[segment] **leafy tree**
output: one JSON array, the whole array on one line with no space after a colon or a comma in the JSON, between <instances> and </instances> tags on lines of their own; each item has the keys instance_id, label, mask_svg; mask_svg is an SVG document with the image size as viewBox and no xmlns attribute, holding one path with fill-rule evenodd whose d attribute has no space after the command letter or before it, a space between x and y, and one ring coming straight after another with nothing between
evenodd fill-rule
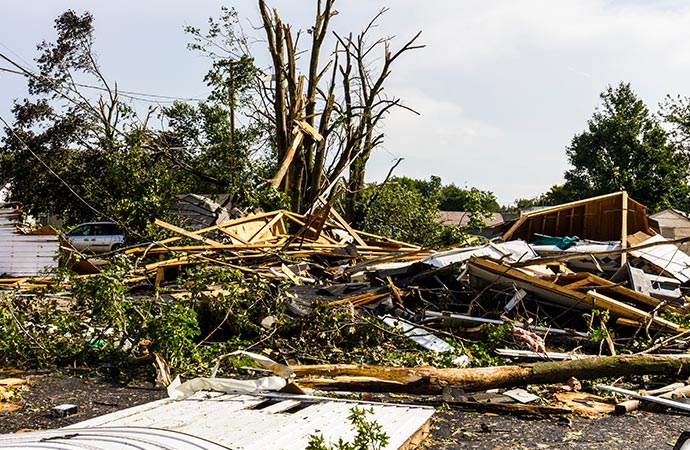
<instances>
[{"instance_id":1,"label":"leafy tree","mask_svg":"<svg viewBox=\"0 0 690 450\"><path fill-rule=\"evenodd\" d=\"M622 83L615 88L610 86L601 95L602 102L588 122L588 130L574 137L566 152L573 167L565 172L566 182L561 192L572 196L572 200L608 193L624 189L634 198L654 211L670 206L688 193L688 157L669 142L667 133L632 90L630 84Z\"/></svg>"},{"instance_id":2,"label":"leafy tree","mask_svg":"<svg viewBox=\"0 0 690 450\"><path fill-rule=\"evenodd\" d=\"M414 179L407 177L394 177L392 181L410 190L417 191L422 197L427 199L427 201L437 202L442 189L442 181L440 177L432 175L428 180L418 179Z\"/></svg>"},{"instance_id":3,"label":"leafy tree","mask_svg":"<svg viewBox=\"0 0 690 450\"><path fill-rule=\"evenodd\" d=\"M416 243L427 246L436 245L443 226L436 220L438 213L438 207L436 202L424 197L417 189L412 189L404 183L399 183L393 178L389 183L380 186L372 185L365 191L361 205L366 205L366 209L359 213L364 219L357 225L365 231L403 241Z\"/></svg>"},{"instance_id":4,"label":"leafy tree","mask_svg":"<svg viewBox=\"0 0 690 450\"><path fill-rule=\"evenodd\" d=\"M660 115L664 121L665 125L670 129L670 139L677 150L683 153L686 157L690 156L690 98L678 96L674 98L668 95L661 107ZM679 196L674 202L673 206L685 210L690 210L690 199L686 196Z\"/></svg>"},{"instance_id":5,"label":"leafy tree","mask_svg":"<svg viewBox=\"0 0 690 450\"><path fill-rule=\"evenodd\" d=\"M22 202L26 211L34 215L59 214L69 223L98 218L115 219L134 234L145 233L148 223L158 215L174 192L173 186L179 181L158 155L146 149L147 133L129 105L121 100L116 86L110 84L99 68L93 46L93 18L88 12L81 15L69 10L55 20L56 42L43 42L38 47L40 55L36 60L38 73L25 71L28 81L29 98L16 102L13 108L14 123L6 126L6 136L0 149L0 178L9 183L12 200ZM88 84L101 94L96 96L83 87Z\"/></svg>"},{"instance_id":6,"label":"leafy tree","mask_svg":"<svg viewBox=\"0 0 690 450\"><path fill-rule=\"evenodd\" d=\"M671 129L671 138L676 147L686 153L690 153L690 98L678 96L674 98L669 95L661 106L661 110L660 114L664 121Z\"/></svg>"},{"instance_id":7,"label":"leafy tree","mask_svg":"<svg viewBox=\"0 0 690 450\"><path fill-rule=\"evenodd\" d=\"M391 108L402 106L400 100L383 94L384 83L391 72L391 65L402 54L418 47L413 45L417 35L395 52L390 49L391 38L369 40L383 9L358 36L334 34L336 43L328 61L322 63L322 53L331 25L331 19L336 16L335 0L317 0L313 25L307 29L306 45L301 32L282 22L277 9L269 7L265 0L257 0L264 35L260 40L247 38L239 25L237 11L224 7L219 19L209 19L209 27L206 33L195 27L186 28L195 38L190 48L200 51L213 60L213 69L205 80L216 90L206 106L222 107L229 115L232 124L236 114L248 120L254 142L262 145L260 167L268 171L257 175L255 170L248 171L251 181L263 177L269 185L288 196L292 210L302 211L310 207L319 195L328 196L328 186L343 177L347 186L345 215L353 221L357 202L361 200L366 163L372 150L383 141L378 125ZM209 123L207 117L200 117L196 108L179 106L166 112L171 120L172 131L180 137L190 137L181 126ZM249 41L265 42L271 64L265 72L254 67L252 55L258 55L256 47L250 48ZM224 144L226 155L230 155L230 149L241 150L241 143L234 140L231 146ZM189 161L192 155L174 154L176 162ZM225 181L217 174L214 181L221 184ZM383 54L372 64L377 52Z\"/></svg>"},{"instance_id":8,"label":"leafy tree","mask_svg":"<svg viewBox=\"0 0 690 450\"><path fill-rule=\"evenodd\" d=\"M444 211L479 211L483 210L491 212L498 212L500 209L494 194L489 191L482 191L476 188L465 189L457 187L454 183L442 187L440 191L440 209Z\"/></svg>"},{"instance_id":9,"label":"leafy tree","mask_svg":"<svg viewBox=\"0 0 690 450\"><path fill-rule=\"evenodd\" d=\"M255 80L259 75L259 69L255 66L253 57L249 54L245 36L234 33L238 20L236 10L222 7L221 21L210 19L209 30L204 34L196 27L186 27L185 31L193 37L193 42L188 46L191 50L198 51L210 58L213 64L204 79L211 92L206 101L193 104L177 101L170 107L162 109L169 129L161 135L159 148L169 160L198 179L197 192L236 194L235 202L248 196L248 192L254 189L261 179L269 176L264 167L259 163L255 164L258 145L262 140L262 121L251 121L247 126L238 126L238 117L244 117L251 112L252 94Z\"/></svg>"},{"instance_id":10,"label":"leafy tree","mask_svg":"<svg viewBox=\"0 0 690 450\"><path fill-rule=\"evenodd\" d=\"M484 206L487 198L494 199L493 194L473 188L469 190L464 210L470 214L470 220L467 227L445 226L440 221L439 201L444 188L439 177L431 176L429 180L420 180L407 177L393 177L387 182L380 185L370 184L365 192L357 215L363 219L355 224L366 231L404 241L417 243L429 247L447 246L461 242L467 238L467 229L482 229L486 224L484 220L492 215Z\"/></svg>"},{"instance_id":11,"label":"leafy tree","mask_svg":"<svg viewBox=\"0 0 690 450\"><path fill-rule=\"evenodd\" d=\"M502 210L516 213L521 210L536 207L542 207L553 206L569 202L577 199L574 193L570 191L568 186L564 184L565 185L554 185L547 192L531 198L522 198L515 200L515 207L503 207Z\"/></svg>"}]
</instances>

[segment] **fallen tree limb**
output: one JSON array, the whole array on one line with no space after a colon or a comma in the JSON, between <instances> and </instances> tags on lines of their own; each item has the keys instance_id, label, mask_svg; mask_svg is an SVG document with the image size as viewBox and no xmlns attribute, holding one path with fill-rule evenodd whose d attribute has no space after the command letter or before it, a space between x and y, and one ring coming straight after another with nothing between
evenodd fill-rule
<instances>
[{"instance_id":1,"label":"fallen tree limb","mask_svg":"<svg viewBox=\"0 0 690 450\"><path fill-rule=\"evenodd\" d=\"M517 403L513 404L509 403L474 402L466 401L448 400L443 403L453 408L470 411L478 411L512 415L519 416L542 416L572 414L571 408L536 405L528 405Z\"/></svg>"},{"instance_id":2,"label":"fallen tree limb","mask_svg":"<svg viewBox=\"0 0 690 450\"><path fill-rule=\"evenodd\" d=\"M538 362L530 364L494 367L441 369L432 367L400 368L380 366L334 365L291 366L291 370L298 376L297 382L302 387L324 390L342 390L366 392L399 392L421 394L441 394L444 386L451 386L469 391L477 391L495 388L533 384L550 384L563 383L572 377L583 380L634 375L662 375L682 377L690 375L690 355L621 355L573 360L546 362Z\"/></svg>"}]
</instances>

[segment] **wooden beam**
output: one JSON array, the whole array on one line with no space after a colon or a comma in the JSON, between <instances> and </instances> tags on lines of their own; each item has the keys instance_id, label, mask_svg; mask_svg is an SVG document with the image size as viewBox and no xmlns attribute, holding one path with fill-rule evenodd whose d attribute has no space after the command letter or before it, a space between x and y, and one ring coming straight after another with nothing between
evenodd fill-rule
<instances>
[{"instance_id":1,"label":"wooden beam","mask_svg":"<svg viewBox=\"0 0 690 450\"><path fill-rule=\"evenodd\" d=\"M297 383L302 387L329 390L376 392L403 392L423 394L442 394L444 387L450 386L471 391L531 384L552 384L565 382L572 377L582 380L590 380L604 377L611 378L632 375L666 375L680 378L690 375L690 355L620 355L559 361L541 362L519 365L471 368L402 367L357 365L333 365L291 366L292 371L297 375Z\"/></svg>"},{"instance_id":2,"label":"wooden beam","mask_svg":"<svg viewBox=\"0 0 690 450\"><path fill-rule=\"evenodd\" d=\"M330 213L336 220L339 226L346 230L349 234L353 236L358 245L366 246L366 244L359 235L333 208L330 208Z\"/></svg>"},{"instance_id":3,"label":"wooden beam","mask_svg":"<svg viewBox=\"0 0 690 450\"><path fill-rule=\"evenodd\" d=\"M177 233L181 235L204 243L213 247L221 247L224 245L221 243L202 236L197 233L188 231L184 229L168 223L163 221L159 219L155 219L155 224L169 230Z\"/></svg>"},{"instance_id":4,"label":"wooden beam","mask_svg":"<svg viewBox=\"0 0 690 450\"><path fill-rule=\"evenodd\" d=\"M551 281L534 277L514 268L501 265L481 258L471 257L468 266L470 273L482 278L481 271L487 274L483 278L490 282L501 283L501 279L506 279L502 283L514 281L517 286L553 302L574 306L581 305L586 305L590 308L597 308L608 309L614 314L634 320L638 320L643 322L650 321L658 327L679 333L685 329L673 322L651 315L646 312L593 291L584 293L561 286Z\"/></svg>"},{"instance_id":5,"label":"wooden beam","mask_svg":"<svg viewBox=\"0 0 690 450\"><path fill-rule=\"evenodd\" d=\"M679 325L641 310L598 293L592 290L586 293L591 299L591 306L602 309L606 309L617 315L640 321L644 323L651 321L656 325L675 332L681 332L686 330Z\"/></svg>"},{"instance_id":6,"label":"wooden beam","mask_svg":"<svg viewBox=\"0 0 690 450\"><path fill-rule=\"evenodd\" d=\"M628 224L628 195L626 191L622 191L621 203L622 205L621 230L621 267L625 266L627 259L627 254L626 250L627 246Z\"/></svg>"},{"instance_id":7,"label":"wooden beam","mask_svg":"<svg viewBox=\"0 0 690 450\"><path fill-rule=\"evenodd\" d=\"M259 230L249 239L247 243L253 243L266 231L275 224L278 220L282 219L282 218L284 214L280 212L277 214Z\"/></svg>"}]
</instances>

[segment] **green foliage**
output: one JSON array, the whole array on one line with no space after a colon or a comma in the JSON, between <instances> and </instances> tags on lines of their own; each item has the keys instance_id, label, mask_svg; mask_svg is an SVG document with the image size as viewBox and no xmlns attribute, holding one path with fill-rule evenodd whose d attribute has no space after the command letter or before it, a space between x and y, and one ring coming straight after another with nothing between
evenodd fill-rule
<instances>
[{"instance_id":1,"label":"green foliage","mask_svg":"<svg viewBox=\"0 0 690 450\"><path fill-rule=\"evenodd\" d=\"M271 151L263 153L259 143L264 142L271 127L265 121L257 119L251 106L255 83L259 73L249 52L246 37L239 30L237 11L223 6L220 20L209 19L209 28L205 33L195 27L186 27L185 31L192 36L193 42L187 47L208 57L213 65L203 79L212 90L206 101L193 104L177 102L162 111L170 130L162 134L168 156L198 180L194 192L234 194L233 203L237 206L247 206L281 207L287 203L285 199L274 193L275 189L259 188L271 176L275 163ZM248 125L239 126L240 119Z\"/></svg>"},{"instance_id":2,"label":"green foliage","mask_svg":"<svg viewBox=\"0 0 690 450\"><path fill-rule=\"evenodd\" d=\"M436 245L443 226L437 222L438 208L436 202L431 198L426 198L418 191L410 188L404 184L397 183L394 178L390 183L372 188L366 191L362 202L366 206L362 214L363 219L359 227L365 231L399 240L430 246Z\"/></svg>"},{"instance_id":3,"label":"green foliage","mask_svg":"<svg viewBox=\"0 0 690 450\"><path fill-rule=\"evenodd\" d=\"M326 443L323 435L311 435L306 450L377 450L385 447L388 443L390 438L381 425L374 421L369 422L366 417L367 413L374 415L374 408L366 409L360 409L354 406L348 418L356 429L356 435L353 442L347 442L340 438L337 443L328 445Z\"/></svg>"},{"instance_id":4,"label":"green foliage","mask_svg":"<svg viewBox=\"0 0 690 450\"><path fill-rule=\"evenodd\" d=\"M25 367L40 367L56 365L87 365L112 364L125 369L127 357L136 356L138 344L142 341L150 341L149 350L160 354L173 365L186 358L199 332L196 313L189 303L149 298L136 298L128 296L123 282L124 265L107 269L102 273L91 277L71 279L73 299L66 299L44 291L33 297L14 295L4 295L0 300L0 326L4 331L4 337L0 345L0 354L17 365Z\"/></svg>"},{"instance_id":5,"label":"green foliage","mask_svg":"<svg viewBox=\"0 0 690 450\"><path fill-rule=\"evenodd\" d=\"M493 366L501 364L501 360L496 353L496 349L514 344L514 340L512 336L513 325L509 323L499 325L482 325L481 330L483 338L479 341L471 343L469 347L473 366Z\"/></svg>"},{"instance_id":6,"label":"green foliage","mask_svg":"<svg viewBox=\"0 0 690 450\"><path fill-rule=\"evenodd\" d=\"M582 314L583 319L588 322L589 334L592 341L596 343L602 343L609 335L605 324L610 320L610 312L607 310L599 310L595 309L590 312Z\"/></svg>"},{"instance_id":7,"label":"green foliage","mask_svg":"<svg viewBox=\"0 0 690 450\"><path fill-rule=\"evenodd\" d=\"M630 84L622 83L616 87L609 87L601 95L602 103L588 123L588 129L575 137L566 151L569 161L573 167L565 172L565 188L572 200L609 193L624 189L634 198L644 204L653 211L668 207L687 196L689 168L687 156L669 142L668 135L632 90Z\"/></svg>"},{"instance_id":8,"label":"green foliage","mask_svg":"<svg viewBox=\"0 0 690 450\"><path fill-rule=\"evenodd\" d=\"M0 178L9 183L12 200L20 201L31 215L59 214L66 223L71 224L93 219L115 219L132 235L146 235L150 222L157 217L164 217L164 212L181 182L168 160L162 159L148 147L147 133L143 130L130 105L121 101L114 87L109 86L96 63L93 46L93 18L88 12L80 16L73 11L67 11L55 20L56 42L43 42L39 47L41 53L36 62L41 76L28 78L29 98L15 104L13 108L15 119L0 148ZM107 93L96 99L89 95L78 94L80 87L74 80L94 84Z\"/></svg>"},{"instance_id":9,"label":"green foliage","mask_svg":"<svg viewBox=\"0 0 690 450\"><path fill-rule=\"evenodd\" d=\"M444 211L451 211L490 212L498 212L500 209L494 194L488 191L482 191L476 188L465 189L458 187L454 184L442 186L439 195L439 208Z\"/></svg>"},{"instance_id":10,"label":"green foliage","mask_svg":"<svg viewBox=\"0 0 690 450\"><path fill-rule=\"evenodd\" d=\"M187 193L232 193L238 206L257 206L249 202L265 197L268 205L278 203L278 198L269 192L254 193L254 188L265 180L274 162L257 153L256 144L266 129L265 124L257 123L244 127L235 126L236 117L247 103L247 90L257 74L251 55L245 53L232 57L214 59L205 80L211 89L208 101L193 105L177 102L162 112L168 121L169 131L161 132L148 129L145 120L137 119L132 106L121 98L97 65L94 44L94 19L88 12L81 15L69 10L55 20L56 40L39 45L40 54L36 61L41 76L28 78L29 97L13 106L15 119L0 148L0 179L10 184L11 200L21 202L26 212L35 216L57 214L69 225L94 219L115 220L128 232L129 237L141 241L152 237L154 218L168 219L167 212L176 195ZM98 86L104 93L97 98L79 91L81 87L75 80ZM213 33L223 33L223 28L215 27Z\"/></svg>"},{"instance_id":11,"label":"green foliage","mask_svg":"<svg viewBox=\"0 0 690 450\"><path fill-rule=\"evenodd\" d=\"M359 216L363 219L356 225L365 231L408 242L413 242L430 247L439 246L447 246L459 243L468 238L468 230L480 230L486 225L485 219L492 216L489 208L498 208L494 196L491 192L481 191L475 188L461 190L453 185L443 186L439 177L432 176L429 181L412 179L407 177L395 177L383 185L370 185L364 195L359 207ZM467 227L453 226L445 226L440 223L439 206L445 202L449 204L451 198L471 216Z\"/></svg>"}]
</instances>

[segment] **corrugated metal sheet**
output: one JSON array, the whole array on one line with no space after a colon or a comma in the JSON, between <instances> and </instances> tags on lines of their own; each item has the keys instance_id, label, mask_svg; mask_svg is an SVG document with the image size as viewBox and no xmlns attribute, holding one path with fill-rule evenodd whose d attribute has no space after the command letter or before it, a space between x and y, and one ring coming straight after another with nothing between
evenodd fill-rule
<instances>
[{"instance_id":1,"label":"corrugated metal sheet","mask_svg":"<svg viewBox=\"0 0 690 450\"><path fill-rule=\"evenodd\" d=\"M42 275L58 266L57 260L59 245L59 239L57 235L37 234L23 234L17 230L17 222L21 217L21 212L14 208L0 208L0 275L19 277Z\"/></svg>"},{"instance_id":2,"label":"corrugated metal sheet","mask_svg":"<svg viewBox=\"0 0 690 450\"><path fill-rule=\"evenodd\" d=\"M258 450L273 449L300 450L306 448L311 434L322 434L327 441L336 442L340 437L351 442L356 432L348 417L353 407L373 408L375 414L367 418L379 423L391 439L386 449L399 449L413 437L428 432L429 421L434 412L433 408L405 405L379 404L345 401L305 396L291 396L284 394L275 394L258 396L201 392L180 402L167 399L113 413L73 425L77 428L123 426L149 427L179 431L203 438L234 449Z\"/></svg>"},{"instance_id":3,"label":"corrugated metal sheet","mask_svg":"<svg viewBox=\"0 0 690 450\"><path fill-rule=\"evenodd\" d=\"M227 450L228 448L200 438L175 431L147 428L125 427L110 427L106 428L69 429L35 432L30 432L6 435L0 435L0 449L36 449L81 450L88 449L99 450L118 450L127 449L150 450Z\"/></svg>"},{"instance_id":4,"label":"corrugated metal sheet","mask_svg":"<svg viewBox=\"0 0 690 450\"><path fill-rule=\"evenodd\" d=\"M690 282L690 256L686 254L673 244L661 244L629 252L634 256L643 259L662 271L670 274L682 283ZM659 235L655 235L645 241L641 242L640 245L666 241L665 238Z\"/></svg>"}]
</instances>

